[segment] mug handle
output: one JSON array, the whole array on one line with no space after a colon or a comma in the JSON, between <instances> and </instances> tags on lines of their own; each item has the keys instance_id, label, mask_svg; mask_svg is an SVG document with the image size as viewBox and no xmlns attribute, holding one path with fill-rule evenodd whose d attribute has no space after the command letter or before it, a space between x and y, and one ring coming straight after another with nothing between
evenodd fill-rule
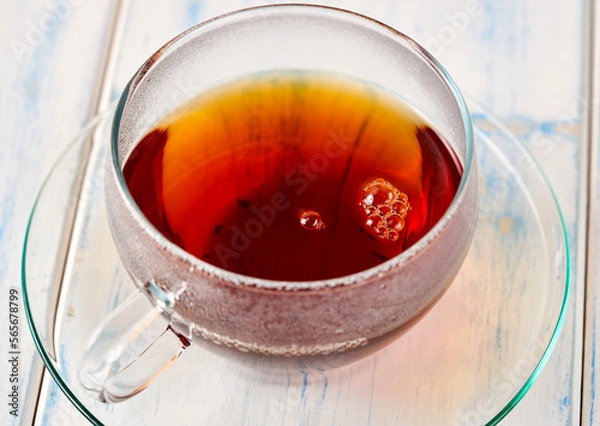
<instances>
[{"instance_id":1,"label":"mug handle","mask_svg":"<svg viewBox=\"0 0 600 426\"><path fill-rule=\"evenodd\" d=\"M107 403L122 402L144 390L172 364L190 344L189 340L175 331L170 325L132 361L127 365L116 371L125 350L138 335L160 317L161 310L152 304L143 290L138 290L105 317L93 334L82 360L78 375L80 381L84 388L98 393L100 401Z\"/></svg>"}]
</instances>

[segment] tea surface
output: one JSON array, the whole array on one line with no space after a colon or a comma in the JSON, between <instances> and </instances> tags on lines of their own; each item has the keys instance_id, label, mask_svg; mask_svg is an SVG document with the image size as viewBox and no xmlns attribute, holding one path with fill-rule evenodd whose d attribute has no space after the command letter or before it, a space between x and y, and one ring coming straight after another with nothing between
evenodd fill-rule
<instances>
[{"instance_id":1,"label":"tea surface","mask_svg":"<svg viewBox=\"0 0 600 426\"><path fill-rule=\"evenodd\" d=\"M462 167L451 149L425 121L406 104L381 90L354 80L326 74L279 72L246 77L220 86L193 100L146 135L134 149L125 164L124 175L133 198L151 223L170 240L198 258L217 266L244 275L282 281L304 281L340 277L373 267L399 254L426 234L445 212L456 193L462 173Z\"/></svg>"}]
</instances>

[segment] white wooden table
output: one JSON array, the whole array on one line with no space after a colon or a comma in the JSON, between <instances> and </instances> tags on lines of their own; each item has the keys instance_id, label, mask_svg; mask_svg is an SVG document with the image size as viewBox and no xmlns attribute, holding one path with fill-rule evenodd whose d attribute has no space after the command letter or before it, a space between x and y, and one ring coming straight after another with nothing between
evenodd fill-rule
<instances>
[{"instance_id":1,"label":"white wooden table","mask_svg":"<svg viewBox=\"0 0 600 426\"><path fill-rule=\"evenodd\" d=\"M361 12L398 28L429 48L449 70L463 90L476 98L512 128L537 157L554 187L567 222L573 262L572 291L562 334L546 368L525 398L501 423L509 425L543 425L600 424L600 403L594 398L599 392L595 367L600 341L596 334L600 319L600 231L598 207L600 200L600 158L598 154L600 77L599 5L591 0L452 0L402 1L334 0L319 2ZM163 43L185 29L205 19L233 9L270 2L250 0L176 0L165 2L154 0L108 1L94 0L18 1L2 0L0 8L0 266L0 424L78 425L87 422L51 381L47 383L48 398L39 406L34 398L41 383L30 380L37 355L22 313L20 323L19 418L10 417L5 395L10 393L8 354L8 289L20 287L21 252L27 219L39 187L59 153L89 118L115 99L138 66Z\"/></svg>"}]
</instances>

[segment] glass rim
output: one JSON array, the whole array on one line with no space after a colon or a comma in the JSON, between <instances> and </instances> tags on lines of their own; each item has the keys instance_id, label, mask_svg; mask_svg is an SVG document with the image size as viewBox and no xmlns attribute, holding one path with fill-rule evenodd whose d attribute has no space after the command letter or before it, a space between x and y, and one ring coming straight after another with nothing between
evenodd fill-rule
<instances>
[{"instance_id":1,"label":"glass rim","mask_svg":"<svg viewBox=\"0 0 600 426\"><path fill-rule=\"evenodd\" d=\"M128 209L151 237L175 256L187 262L197 270L218 278L226 282L245 287L266 290L288 291L307 290L312 292L334 288L355 286L366 282L376 276L406 264L426 250L457 213L458 209L464 198L466 185L472 174L474 158L474 137L472 121L467 105L457 85L447 71L428 51L407 35L379 21L359 13L329 6L291 3L259 6L246 8L223 14L200 23L179 34L160 48L143 63L126 85L117 103L110 132L110 153L112 167L117 179L120 194L128 205ZM341 22L352 22L369 31L381 32L418 55L442 81L458 107L464 129L465 151L462 176L455 196L443 215L431 229L415 243L401 253L382 263L368 269L340 277L310 281L283 281L247 276L232 272L201 260L169 240L147 219L131 195L125 180L119 156L119 137L122 115L128 103L130 96L136 89L138 84L161 57L176 51L181 43L193 34L241 20L251 19L258 13L264 14L269 12L278 13L286 12L291 15L295 12L313 13L319 15L330 14Z\"/></svg>"}]
</instances>

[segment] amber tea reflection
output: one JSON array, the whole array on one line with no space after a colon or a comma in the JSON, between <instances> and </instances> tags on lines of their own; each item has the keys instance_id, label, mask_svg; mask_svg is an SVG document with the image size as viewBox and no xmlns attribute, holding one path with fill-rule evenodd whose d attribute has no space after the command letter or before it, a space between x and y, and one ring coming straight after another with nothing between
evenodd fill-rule
<instances>
[{"instance_id":1,"label":"amber tea reflection","mask_svg":"<svg viewBox=\"0 0 600 426\"><path fill-rule=\"evenodd\" d=\"M203 94L147 134L131 154L124 167L124 175L133 198L153 225L171 241L200 259L238 274L279 281L308 281L340 277L371 268L399 254L426 234L445 212L455 195L462 173L462 167L453 151L420 115L399 99L365 83L333 75L310 73L277 72L261 74L233 81Z\"/></svg>"}]
</instances>

